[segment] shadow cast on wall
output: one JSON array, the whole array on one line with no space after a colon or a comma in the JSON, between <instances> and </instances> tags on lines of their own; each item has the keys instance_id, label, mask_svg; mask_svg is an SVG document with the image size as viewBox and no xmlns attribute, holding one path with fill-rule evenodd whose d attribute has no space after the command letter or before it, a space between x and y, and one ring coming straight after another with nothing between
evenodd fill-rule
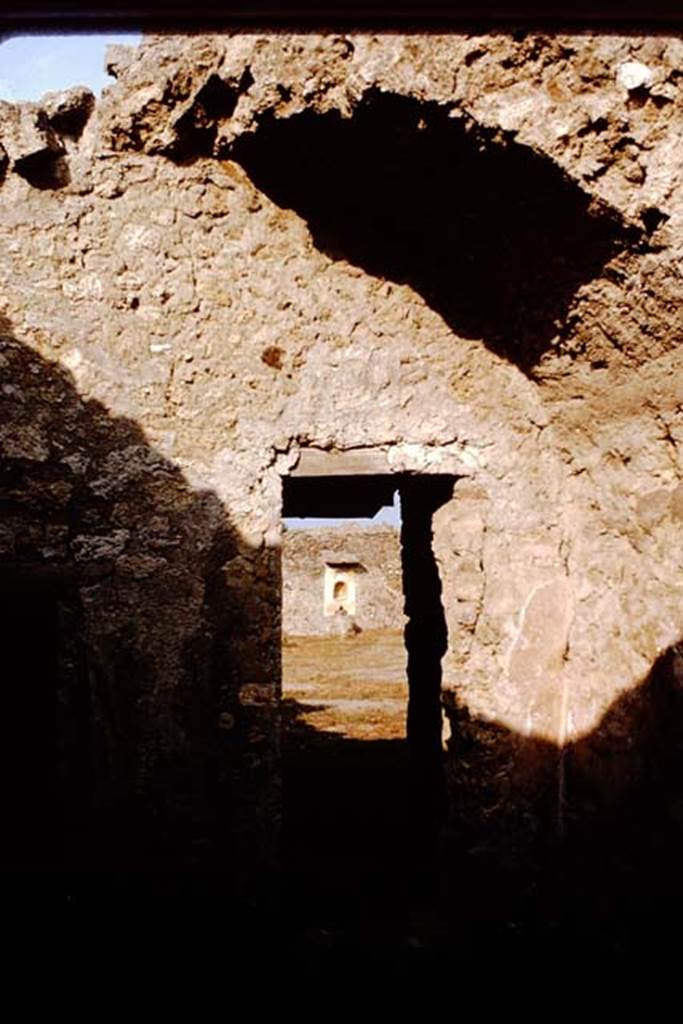
<instances>
[{"instance_id":1,"label":"shadow cast on wall","mask_svg":"<svg viewBox=\"0 0 683 1024\"><path fill-rule=\"evenodd\" d=\"M451 817L444 839L455 869L465 855L472 884L460 893L446 885L447 904L477 915L477 901L493 897L512 923L524 922L528 933L560 936L567 950L578 950L654 957L665 952L666 938L683 910L680 860L683 853L683 750L680 739L683 722L683 650L679 642L661 654L641 684L617 699L590 733L561 748L544 740L521 736L497 724L476 720L452 698L446 709L453 731L448 760L452 801ZM496 867L496 884L491 884L491 865Z\"/></svg>"},{"instance_id":2,"label":"shadow cast on wall","mask_svg":"<svg viewBox=\"0 0 683 1024\"><path fill-rule=\"evenodd\" d=\"M638 242L638 232L623 225L615 214L590 207L590 198L555 165L526 147L495 137L467 121L450 117L448 108L414 99L372 92L346 120L340 114L304 112L286 119L264 118L254 134L240 138L230 147L229 155L244 167L256 186L280 206L292 208L308 222L316 246L330 258L347 260L373 275L413 287L458 335L478 339L528 372L552 342L578 288L598 275L606 262L627 245Z\"/></svg>"},{"instance_id":3,"label":"shadow cast on wall","mask_svg":"<svg viewBox=\"0 0 683 1024\"><path fill-rule=\"evenodd\" d=\"M0 620L4 677L0 788L4 827L0 855L5 880L27 871L34 880L41 872L58 900L85 886L106 888L105 877L135 879L149 892L168 874L190 880L197 871L222 871L225 897L268 857L277 810L273 701L244 699L239 685L255 673L277 679L279 668L278 605L279 553L249 548L214 493L191 489L179 468L153 448L138 425L79 395L69 374L17 340L7 319L0 322L0 357L2 367L1 426Z\"/></svg>"}]
</instances>

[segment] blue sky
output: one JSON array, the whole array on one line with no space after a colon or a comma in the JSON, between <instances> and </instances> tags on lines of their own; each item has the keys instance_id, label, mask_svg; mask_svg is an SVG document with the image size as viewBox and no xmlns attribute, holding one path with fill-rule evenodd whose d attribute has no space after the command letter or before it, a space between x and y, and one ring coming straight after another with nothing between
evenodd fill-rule
<instances>
[{"instance_id":1,"label":"blue sky","mask_svg":"<svg viewBox=\"0 0 683 1024\"><path fill-rule=\"evenodd\" d=\"M86 85L97 95L105 85L112 84L113 80L104 70L104 55L106 46L112 43L135 45L141 41L140 33L99 34L17 35L0 43L0 99L13 101L24 100L38 100L45 92L61 90L74 85Z\"/></svg>"},{"instance_id":2,"label":"blue sky","mask_svg":"<svg viewBox=\"0 0 683 1024\"><path fill-rule=\"evenodd\" d=\"M388 524L399 527L401 521L400 516L400 502L398 492L394 492L394 506L386 506L379 510L374 518L356 518L340 519L326 518L322 519L316 518L284 518L285 525L291 529L318 527L327 527L345 524L371 525Z\"/></svg>"}]
</instances>

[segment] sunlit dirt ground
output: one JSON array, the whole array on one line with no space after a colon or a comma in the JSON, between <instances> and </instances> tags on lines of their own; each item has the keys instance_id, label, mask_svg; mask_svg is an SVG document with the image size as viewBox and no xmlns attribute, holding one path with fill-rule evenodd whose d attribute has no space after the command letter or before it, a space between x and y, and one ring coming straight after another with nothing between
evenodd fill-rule
<instances>
[{"instance_id":1,"label":"sunlit dirt ground","mask_svg":"<svg viewBox=\"0 0 683 1024\"><path fill-rule=\"evenodd\" d=\"M299 706L297 720L299 725L334 733L356 740L392 740L404 738L408 691L406 679L406 654L401 631L373 631L350 637L286 637L283 646L283 696L286 701L296 701Z\"/></svg>"}]
</instances>

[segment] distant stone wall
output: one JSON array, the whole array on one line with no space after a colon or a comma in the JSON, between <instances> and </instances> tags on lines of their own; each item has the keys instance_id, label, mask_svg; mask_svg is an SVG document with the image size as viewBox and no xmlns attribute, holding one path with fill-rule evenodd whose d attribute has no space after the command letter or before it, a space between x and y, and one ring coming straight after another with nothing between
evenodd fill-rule
<instances>
[{"instance_id":1,"label":"distant stone wall","mask_svg":"<svg viewBox=\"0 0 683 1024\"><path fill-rule=\"evenodd\" d=\"M324 614L325 554L331 553L356 555L361 563L360 571L356 571L356 607L353 622L363 630L380 629L402 629L404 624L399 530L388 527L332 528L286 531L283 536L283 633L287 635L324 635L340 628L336 617Z\"/></svg>"}]
</instances>

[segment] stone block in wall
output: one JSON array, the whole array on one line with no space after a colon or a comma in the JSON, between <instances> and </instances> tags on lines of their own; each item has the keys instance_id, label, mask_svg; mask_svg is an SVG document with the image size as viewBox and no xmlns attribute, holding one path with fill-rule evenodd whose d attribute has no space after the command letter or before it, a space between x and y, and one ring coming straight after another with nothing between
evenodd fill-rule
<instances>
[{"instance_id":1,"label":"stone block in wall","mask_svg":"<svg viewBox=\"0 0 683 1024\"><path fill-rule=\"evenodd\" d=\"M15 166L23 161L45 155L56 155L63 152L63 146L51 125L48 116L44 110L36 104L13 105L0 100L0 140L11 162Z\"/></svg>"}]
</instances>

